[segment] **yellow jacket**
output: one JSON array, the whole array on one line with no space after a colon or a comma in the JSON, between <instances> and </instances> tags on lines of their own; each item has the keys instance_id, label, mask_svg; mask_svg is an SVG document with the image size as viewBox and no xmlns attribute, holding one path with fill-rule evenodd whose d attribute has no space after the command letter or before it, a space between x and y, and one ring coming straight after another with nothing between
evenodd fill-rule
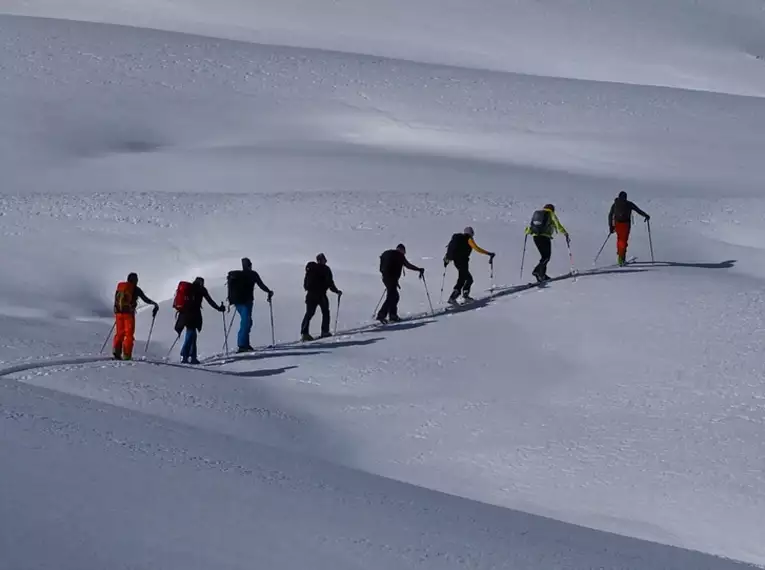
<instances>
[{"instance_id":1,"label":"yellow jacket","mask_svg":"<svg viewBox=\"0 0 765 570\"><path fill-rule=\"evenodd\" d=\"M553 239L553 233L559 233L568 236L568 232L561 223L555 212L547 208L542 209L550 214L550 223L546 231L535 235L537 235ZM531 229L528 225L525 231L526 236L531 234Z\"/></svg>"},{"instance_id":2,"label":"yellow jacket","mask_svg":"<svg viewBox=\"0 0 765 570\"><path fill-rule=\"evenodd\" d=\"M469 238L468 243L470 245L471 249L479 253L486 255L490 255L490 252L484 249L477 245L473 238Z\"/></svg>"}]
</instances>

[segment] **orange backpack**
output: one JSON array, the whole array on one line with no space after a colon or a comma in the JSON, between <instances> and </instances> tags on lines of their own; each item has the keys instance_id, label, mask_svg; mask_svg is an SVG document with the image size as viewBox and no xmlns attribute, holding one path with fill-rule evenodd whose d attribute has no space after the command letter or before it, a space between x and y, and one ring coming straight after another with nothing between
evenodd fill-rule
<instances>
[{"instance_id":1,"label":"orange backpack","mask_svg":"<svg viewBox=\"0 0 765 570\"><path fill-rule=\"evenodd\" d=\"M115 293L114 310L115 314L124 313L133 313L135 309L135 285L128 282L120 282Z\"/></svg>"}]
</instances>

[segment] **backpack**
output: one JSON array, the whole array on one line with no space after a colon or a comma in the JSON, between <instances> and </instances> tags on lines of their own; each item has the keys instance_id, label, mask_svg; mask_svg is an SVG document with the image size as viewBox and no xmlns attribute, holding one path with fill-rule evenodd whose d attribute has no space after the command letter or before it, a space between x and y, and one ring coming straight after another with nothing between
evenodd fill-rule
<instances>
[{"instance_id":1,"label":"backpack","mask_svg":"<svg viewBox=\"0 0 765 570\"><path fill-rule=\"evenodd\" d=\"M309 262L306 266L306 273L304 279L304 291L311 292L319 288L319 280L320 276L318 272L318 264L315 262Z\"/></svg>"},{"instance_id":2,"label":"backpack","mask_svg":"<svg viewBox=\"0 0 765 570\"><path fill-rule=\"evenodd\" d=\"M177 287L173 303L173 309L180 312L187 308L191 304L195 297L193 289L193 285L189 282L184 281L180 281Z\"/></svg>"},{"instance_id":3,"label":"backpack","mask_svg":"<svg viewBox=\"0 0 765 570\"><path fill-rule=\"evenodd\" d=\"M381 274L386 275L390 272L389 271L393 255L394 255L394 250L389 250L380 255L380 265L379 269Z\"/></svg>"},{"instance_id":4,"label":"backpack","mask_svg":"<svg viewBox=\"0 0 765 570\"><path fill-rule=\"evenodd\" d=\"M114 313L130 313L134 312L135 285L128 282L120 282L117 286L114 303Z\"/></svg>"},{"instance_id":5,"label":"backpack","mask_svg":"<svg viewBox=\"0 0 765 570\"><path fill-rule=\"evenodd\" d=\"M456 260L463 260L470 256L472 249L469 244L469 236L463 233L454 233L447 247L446 259L453 261Z\"/></svg>"},{"instance_id":6,"label":"backpack","mask_svg":"<svg viewBox=\"0 0 765 570\"><path fill-rule=\"evenodd\" d=\"M545 235L549 235L551 232L551 226L552 222L550 212L547 210L541 209L543 210L538 210L533 213L529 227L529 233L534 236Z\"/></svg>"},{"instance_id":7,"label":"backpack","mask_svg":"<svg viewBox=\"0 0 765 570\"><path fill-rule=\"evenodd\" d=\"M242 270L236 270L228 272L227 281L228 299L229 303L234 305L248 302L248 281L244 271Z\"/></svg>"}]
</instances>

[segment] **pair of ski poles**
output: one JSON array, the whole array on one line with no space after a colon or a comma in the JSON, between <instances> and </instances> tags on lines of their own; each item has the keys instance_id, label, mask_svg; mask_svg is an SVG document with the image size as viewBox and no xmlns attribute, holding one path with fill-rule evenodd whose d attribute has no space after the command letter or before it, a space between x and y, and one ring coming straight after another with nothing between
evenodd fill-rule
<instances>
[{"instance_id":1,"label":"pair of ski poles","mask_svg":"<svg viewBox=\"0 0 765 570\"><path fill-rule=\"evenodd\" d=\"M227 356L229 353L228 339L233 326L234 319L236 315L235 311L231 316L228 326L226 326L225 315L226 314L222 313L224 334L224 341L223 350ZM275 346L275 332L274 317L273 302L270 298L268 301L269 306L270 320L272 342L271 347ZM231 304L229 308L230 311Z\"/></svg>"},{"instance_id":2,"label":"pair of ski poles","mask_svg":"<svg viewBox=\"0 0 765 570\"><path fill-rule=\"evenodd\" d=\"M148 348L149 348L154 326L155 325L156 315L153 315L151 323L150 328L145 347L144 353L148 353ZM116 320L112 325L108 334L103 343L99 353L102 354L107 344L115 331L116 325Z\"/></svg>"},{"instance_id":3,"label":"pair of ski poles","mask_svg":"<svg viewBox=\"0 0 765 570\"><path fill-rule=\"evenodd\" d=\"M576 273L570 242L568 235L566 235L566 243L568 251L570 263L570 270L571 274ZM524 279L523 278L523 273L527 243L529 233L524 236L524 242L523 247L521 264L520 271L520 280Z\"/></svg>"},{"instance_id":4,"label":"pair of ski poles","mask_svg":"<svg viewBox=\"0 0 765 570\"><path fill-rule=\"evenodd\" d=\"M435 316L435 312L425 277L423 272L421 279L423 283L431 314ZM387 288L383 290L380 298L377 303L373 313L372 318L376 318L379 310L387 293ZM442 288L443 291L443 285Z\"/></svg>"},{"instance_id":5,"label":"pair of ski poles","mask_svg":"<svg viewBox=\"0 0 765 570\"><path fill-rule=\"evenodd\" d=\"M649 245L651 257L651 262L655 264L654 247L653 249L652 235L650 223L650 220L646 220L648 236L649 240ZM598 252L593 262L595 265L611 236L613 232L610 231Z\"/></svg>"}]
</instances>

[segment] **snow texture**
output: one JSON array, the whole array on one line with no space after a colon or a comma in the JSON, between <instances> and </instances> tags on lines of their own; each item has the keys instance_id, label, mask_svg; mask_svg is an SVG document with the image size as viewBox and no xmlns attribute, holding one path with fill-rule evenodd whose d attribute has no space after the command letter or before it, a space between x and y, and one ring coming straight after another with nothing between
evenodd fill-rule
<instances>
[{"instance_id":1,"label":"snow texture","mask_svg":"<svg viewBox=\"0 0 765 570\"><path fill-rule=\"evenodd\" d=\"M765 150L765 8L756 0L587 0L248 1L4 0L0 6L0 252L5 264L0 286L0 569L213 568L729 569L765 565L765 370L763 154ZM274 295L275 346L271 346L269 305L257 290L252 354L223 356L223 331L233 316L205 309L198 368L179 365L171 302L177 281L203 275L214 299L223 301L225 274L250 256ZM305 263L324 251L343 294L337 336L311 343L296 343L304 307L302 285ZM111 326L114 285L137 270L141 287L162 305L147 349L151 312L139 311L135 362L114 362L98 352ZM369 323L380 294L379 253L405 242L410 261L424 267L434 312L415 273L402 278L402 323L377 328ZM441 262L449 236L471 224L481 247L497 252L492 282L486 257L472 255L476 302L451 310L444 305L457 274ZM533 210L551 201L572 237L571 252L556 238L549 273L562 276L543 287L528 284L538 254L522 232ZM620 189L650 214L654 264L645 223L634 221L629 252L637 262L617 269L613 236L593 269L592 259L607 237L607 210Z\"/></svg>"}]
</instances>

